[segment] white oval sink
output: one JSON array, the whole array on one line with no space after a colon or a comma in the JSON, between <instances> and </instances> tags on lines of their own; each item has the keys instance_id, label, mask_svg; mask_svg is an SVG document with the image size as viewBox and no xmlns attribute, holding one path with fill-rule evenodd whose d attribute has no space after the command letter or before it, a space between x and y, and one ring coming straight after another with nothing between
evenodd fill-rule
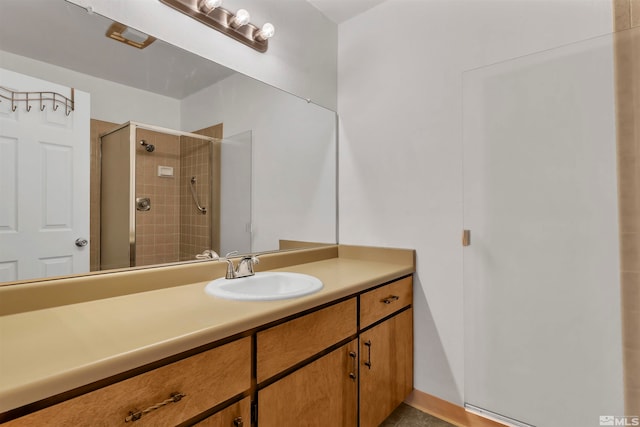
<instances>
[{"instance_id":1,"label":"white oval sink","mask_svg":"<svg viewBox=\"0 0 640 427\"><path fill-rule=\"evenodd\" d=\"M259 272L252 276L234 279L228 279L222 278L214 280L208 283L205 288L205 292L210 295L227 299L251 301L267 301L287 299L312 294L322 289L323 285L319 278L304 274L284 272Z\"/></svg>"}]
</instances>

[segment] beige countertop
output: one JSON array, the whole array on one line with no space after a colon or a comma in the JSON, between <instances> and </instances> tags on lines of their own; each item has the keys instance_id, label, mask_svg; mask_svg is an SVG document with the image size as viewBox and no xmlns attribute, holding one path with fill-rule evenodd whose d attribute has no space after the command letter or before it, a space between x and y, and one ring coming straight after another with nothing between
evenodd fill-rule
<instances>
[{"instance_id":1,"label":"beige countertop","mask_svg":"<svg viewBox=\"0 0 640 427\"><path fill-rule=\"evenodd\" d=\"M172 355L234 335L299 312L358 292L373 286L412 273L415 265L405 262L385 262L374 256L371 260L339 257L290 266L276 270L310 274L322 280L324 288L316 294L288 300L261 302L232 301L209 296L204 291L207 281L197 283L0 316L0 413L88 384Z\"/></svg>"}]
</instances>

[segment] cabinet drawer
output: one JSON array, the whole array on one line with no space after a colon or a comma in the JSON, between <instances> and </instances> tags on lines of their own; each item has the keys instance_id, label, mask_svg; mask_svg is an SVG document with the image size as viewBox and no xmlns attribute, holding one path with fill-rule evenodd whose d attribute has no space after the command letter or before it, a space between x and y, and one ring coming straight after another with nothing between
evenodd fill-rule
<instances>
[{"instance_id":1,"label":"cabinet drawer","mask_svg":"<svg viewBox=\"0 0 640 427\"><path fill-rule=\"evenodd\" d=\"M364 328L379 320L412 303L412 277L407 277L384 286L362 294L360 297L360 329Z\"/></svg>"},{"instance_id":2,"label":"cabinet drawer","mask_svg":"<svg viewBox=\"0 0 640 427\"><path fill-rule=\"evenodd\" d=\"M280 325L268 329L257 334L257 382L261 382L321 351L357 333L357 305L356 298L351 299L286 322Z\"/></svg>"},{"instance_id":3,"label":"cabinet drawer","mask_svg":"<svg viewBox=\"0 0 640 427\"><path fill-rule=\"evenodd\" d=\"M249 389L251 385L251 338L247 337L111 385L77 397L9 422L7 426L71 425L76 426L117 425L130 425L124 421L133 412L142 411L169 399L172 393L178 392L186 395L178 401L170 403L144 414L135 422L135 426L174 426L232 397Z\"/></svg>"}]
</instances>

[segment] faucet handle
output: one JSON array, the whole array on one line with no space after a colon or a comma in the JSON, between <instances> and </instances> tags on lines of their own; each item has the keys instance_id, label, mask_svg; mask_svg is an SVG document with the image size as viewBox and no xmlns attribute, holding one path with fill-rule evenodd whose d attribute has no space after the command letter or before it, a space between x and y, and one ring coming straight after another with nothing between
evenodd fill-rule
<instances>
[{"instance_id":1,"label":"faucet handle","mask_svg":"<svg viewBox=\"0 0 640 427\"><path fill-rule=\"evenodd\" d=\"M242 258L242 260L246 261L250 261L253 264L257 264L259 263L259 259L258 256L254 255L247 255Z\"/></svg>"},{"instance_id":2,"label":"faucet handle","mask_svg":"<svg viewBox=\"0 0 640 427\"><path fill-rule=\"evenodd\" d=\"M236 250L230 252L225 255L225 259L228 259L230 256L238 254L238 251Z\"/></svg>"},{"instance_id":3,"label":"faucet handle","mask_svg":"<svg viewBox=\"0 0 640 427\"><path fill-rule=\"evenodd\" d=\"M227 268L225 278L228 279L233 279L237 277L236 270L235 270L233 262L229 257L238 253L238 251L234 251L227 253L224 258L219 258L219 261L222 261L227 262Z\"/></svg>"},{"instance_id":4,"label":"faucet handle","mask_svg":"<svg viewBox=\"0 0 640 427\"><path fill-rule=\"evenodd\" d=\"M254 275L254 265L260 262L259 261L258 257L254 255L246 255L240 260L236 269L236 277L244 277Z\"/></svg>"},{"instance_id":5,"label":"faucet handle","mask_svg":"<svg viewBox=\"0 0 640 427\"><path fill-rule=\"evenodd\" d=\"M206 250L205 250L201 253L196 255L195 258L199 260L219 260L220 258L218 254L215 251L208 249Z\"/></svg>"}]
</instances>

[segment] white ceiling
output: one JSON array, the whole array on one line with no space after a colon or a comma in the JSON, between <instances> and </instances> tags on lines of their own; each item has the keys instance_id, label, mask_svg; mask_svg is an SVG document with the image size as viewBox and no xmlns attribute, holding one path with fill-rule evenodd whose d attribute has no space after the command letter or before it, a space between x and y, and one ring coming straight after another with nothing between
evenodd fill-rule
<instances>
[{"instance_id":1,"label":"white ceiling","mask_svg":"<svg viewBox=\"0 0 640 427\"><path fill-rule=\"evenodd\" d=\"M306 0L319 10L332 21L339 24L376 6L387 0Z\"/></svg>"},{"instance_id":2,"label":"white ceiling","mask_svg":"<svg viewBox=\"0 0 640 427\"><path fill-rule=\"evenodd\" d=\"M123 44L104 36L112 21L96 14L88 14L84 9L63 0L0 0L0 49L9 52L100 78L178 99L182 99L231 75L234 71L208 60L158 40L142 50Z\"/></svg>"},{"instance_id":3,"label":"white ceiling","mask_svg":"<svg viewBox=\"0 0 640 427\"><path fill-rule=\"evenodd\" d=\"M178 99L182 99L231 75L234 71L158 40L145 49L140 50L107 38L104 34L112 21L96 14L89 14L83 9L64 0L0 0L0 49L9 52L97 77ZM334 22L341 23L387 0L306 0Z\"/></svg>"}]
</instances>

